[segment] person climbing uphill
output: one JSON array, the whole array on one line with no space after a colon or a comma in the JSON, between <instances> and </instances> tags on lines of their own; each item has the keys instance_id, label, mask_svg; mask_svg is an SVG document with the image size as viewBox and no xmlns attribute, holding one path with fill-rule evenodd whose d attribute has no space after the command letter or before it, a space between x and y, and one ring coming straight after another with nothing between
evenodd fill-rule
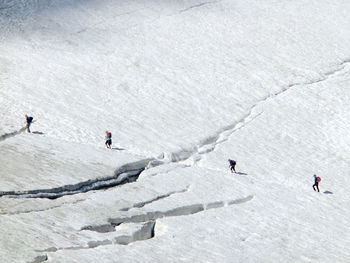
<instances>
[{"instance_id":1,"label":"person climbing uphill","mask_svg":"<svg viewBox=\"0 0 350 263\"><path fill-rule=\"evenodd\" d=\"M236 173L235 167L236 165L236 161L229 159L228 159L230 167L231 172L234 173L232 172Z\"/></svg>"},{"instance_id":2,"label":"person climbing uphill","mask_svg":"<svg viewBox=\"0 0 350 263\"><path fill-rule=\"evenodd\" d=\"M314 182L315 182L313 186L314 191L316 191L315 187L316 187L318 192L320 192L319 189L318 185L321 180L321 178L317 176L316 175L315 173L314 176Z\"/></svg>"},{"instance_id":3,"label":"person climbing uphill","mask_svg":"<svg viewBox=\"0 0 350 263\"><path fill-rule=\"evenodd\" d=\"M30 126L33 121L33 117L31 117L26 114L25 116L26 120L26 128L28 133L31 133L30 128Z\"/></svg>"},{"instance_id":4,"label":"person climbing uphill","mask_svg":"<svg viewBox=\"0 0 350 263\"><path fill-rule=\"evenodd\" d=\"M112 136L111 132L106 131L106 135L105 137L106 141L105 144L107 148L111 149L112 139L111 140Z\"/></svg>"}]
</instances>

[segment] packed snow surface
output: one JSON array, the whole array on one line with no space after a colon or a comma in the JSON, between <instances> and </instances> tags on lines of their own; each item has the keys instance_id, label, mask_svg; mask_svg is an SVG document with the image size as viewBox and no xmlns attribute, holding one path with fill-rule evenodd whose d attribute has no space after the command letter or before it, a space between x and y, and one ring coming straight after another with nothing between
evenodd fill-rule
<instances>
[{"instance_id":1,"label":"packed snow surface","mask_svg":"<svg viewBox=\"0 0 350 263\"><path fill-rule=\"evenodd\" d=\"M0 262L301 262L350 262L350 197L347 187L350 183L350 1L336 0L246 0L188 1L132 0L8 0L0 2ZM113 149L105 149L104 140L105 130L112 131ZM25 114L33 116L32 133L25 133ZM312 190L314 173L321 177L319 193ZM228 158L237 160L236 174L229 172Z\"/></svg>"}]
</instances>

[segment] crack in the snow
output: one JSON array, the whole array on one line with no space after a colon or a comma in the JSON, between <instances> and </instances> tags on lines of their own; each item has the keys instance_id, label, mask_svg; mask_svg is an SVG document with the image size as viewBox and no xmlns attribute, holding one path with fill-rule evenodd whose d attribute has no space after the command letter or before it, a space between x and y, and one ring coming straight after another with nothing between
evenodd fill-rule
<instances>
[{"instance_id":1,"label":"crack in the snow","mask_svg":"<svg viewBox=\"0 0 350 263\"><path fill-rule=\"evenodd\" d=\"M181 13L191 10L191 9L200 7L206 5L214 3L216 3L219 1L207 1L209 2L204 2L193 5L181 10L179 10L179 13Z\"/></svg>"},{"instance_id":2,"label":"crack in the snow","mask_svg":"<svg viewBox=\"0 0 350 263\"><path fill-rule=\"evenodd\" d=\"M112 218L108 219L108 224L98 225L91 225L83 227L81 230L88 230L102 233L111 232L115 231L115 227L121 224L126 223L140 223L150 221L154 221L160 218L169 217L182 216L195 214L207 210L227 206L244 203L249 201L253 199L255 195L250 195L243 198L226 201L216 201L211 203L205 204L195 204L179 207L173 208L169 210L165 211L150 211L143 214L139 214L131 216Z\"/></svg>"},{"instance_id":3,"label":"crack in the snow","mask_svg":"<svg viewBox=\"0 0 350 263\"><path fill-rule=\"evenodd\" d=\"M74 205L81 202L86 201L86 199L80 199L73 202L66 202L58 205L52 206L46 208L40 209L34 209L22 211L12 212L7 212L9 213L4 212L0 212L0 215L17 215L22 214L33 213L47 211L61 207L67 205Z\"/></svg>"},{"instance_id":4,"label":"crack in the snow","mask_svg":"<svg viewBox=\"0 0 350 263\"><path fill-rule=\"evenodd\" d=\"M147 165L154 159L145 159L140 161L123 165L115 171L113 176L109 177L100 178L92 179L82 182L76 184L66 185L60 187L48 189L42 189L23 191L10 191L0 192L0 197L5 196L24 198L43 198L54 199L59 198L66 195L70 195L88 192L88 191L105 189L119 185L127 183L136 181L141 173L147 168Z\"/></svg>"},{"instance_id":5,"label":"crack in the snow","mask_svg":"<svg viewBox=\"0 0 350 263\"><path fill-rule=\"evenodd\" d=\"M125 235L119 236L115 238L115 243L122 245L128 245L128 244L133 242L145 240L153 238L155 235L155 230L154 232L156 222L154 221L149 221L142 225L141 229L135 232L130 236L131 235ZM93 243L89 242L89 247L96 247L97 245Z\"/></svg>"},{"instance_id":6,"label":"crack in the snow","mask_svg":"<svg viewBox=\"0 0 350 263\"><path fill-rule=\"evenodd\" d=\"M338 64L338 68L334 70L329 71L323 74L323 76L318 79L316 79L300 83L294 83L287 86L274 94L270 94L266 96L251 106L249 111L240 119L234 123L219 130L216 134L205 139L201 141L198 145L191 148L181 150L177 152L173 152L168 154L170 162L176 162L185 161L191 158L193 159L193 164L201 160L201 155L209 153L214 151L217 145L222 143L228 140L231 135L238 130L244 127L255 119L264 112L260 112L254 115L256 109L262 104L274 98L283 94L292 88L304 85L310 85L322 82L327 80L331 77L335 75L345 69L347 64L350 64L350 59L345 59L342 63Z\"/></svg>"},{"instance_id":7,"label":"crack in the snow","mask_svg":"<svg viewBox=\"0 0 350 263\"><path fill-rule=\"evenodd\" d=\"M46 254L44 255L40 255L34 258L34 260L29 263L39 263L47 261L48 259L47 255Z\"/></svg>"},{"instance_id":8,"label":"crack in the snow","mask_svg":"<svg viewBox=\"0 0 350 263\"><path fill-rule=\"evenodd\" d=\"M160 195L152 199L145 201L134 204L132 207L128 207L120 209L120 211L128 211L133 208L141 208L149 204L160 200L163 199L167 198L175 194L187 192L189 188L189 186L187 186L187 188L177 191L173 191L166 194Z\"/></svg>"},{"instance_id":9,"label":"crack in the snow","mask_svg":"<svg viewBox=\"0 0 350 263\"><path fill-rule=\"evenodd\" d=\"M0 192L0 197L5 196L13 196L29 198L44 198L55 199L63 196L87 192L93 190L97 190L109 188L118 185L136 181L141 173L146 169L168 163L168 162L152 158L139 161L139 162L127 164L118 169L114 174L114 176L97 179L93 179L72 185L67 185L55 188L23 191L12 191ZM183 149L177 152L170 153L169 158L169 162L179 162L187 160L192 157L194 162L195 163L201 160L200 155L209 153L215 150L215 147L219 144L227 141L234 132L242 128L259 116L262 112L254 116L254 110L261 104L282 94L295 87L303 85L310 85L322 82L345 69L346 65L350 63L350 59L347 59L339 64L339 68L326 72L320 79L308 81L309 82L291 84L276 93L268 95L253 105L247 114L233 124L223 128L214 135L203 140L198 145L188 149ZM0 137L0 141L16 135L25 130L25 126L18 131L11 133L5 134Z\"/></svg>"},{"instance_id":10,"label":"crack in the snow","mask_svg":"<svg viewBox=\"0 0 350 263\"><path fill-rule=\"evenodd\" d=\"M253 194L243 198L226 201L217 201L205 204L195 204L174 208L163 212L157 211L144 214L127 217L108 219L109 223L104 225L87 226L82 228L81 230L88 230L102 233L113 232L115 231L115 227L127 223L143 223L140 229L128 235L124 234L117 236L112 239L94 240L88 242L86 246L62 247L60 248L52 247L42 250L36 250L36 252L56 252L60 250L75 250L95 248L99 246L112 245L112 244L127 245L133 242L151 239L151 238L155 237L155 230L156 220L161 218L170 217L182 216L195 214L207 210L219 208L236 204L241 204L250 201L254 198ZM36 257L36 259L48 259L47 254ZM33 261L36 262L43 262L41 261Z\"/></svg>"},{"instance_id":11,"label":"crack in the snow","mask_svg":"<svg viewBox=\"0 0 350 263\"><path fill-rule=\"evenodd\" d=\"M37 250L35 251L41 253L44 252L56 252L62 250L76 250L96 248L96 247L115 244L123 245L127 245L134 242L146 240L153 238L155 235L155 229L156 221L150 221L142 223L141 228L130 234L123 234L119 236L114 237L111 241L111 239L89 241L86 246L62 247L60 248L52 247L42 250ZM33 262L43 262L37 260L43 259L47 260L48 258L46 254L45 255L37 256Z\"/></svg>"}]
</instances>

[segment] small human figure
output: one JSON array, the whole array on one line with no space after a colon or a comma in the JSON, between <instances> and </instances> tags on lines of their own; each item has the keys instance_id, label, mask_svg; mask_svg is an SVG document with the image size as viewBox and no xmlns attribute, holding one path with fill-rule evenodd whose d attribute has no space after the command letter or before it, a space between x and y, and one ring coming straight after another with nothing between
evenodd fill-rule
<instances>
[{"instance_id":1,"label":"small human figure","mask_svg":"<svg viewBox=\"0 0 350 263\"><path fill-rule=\"evenodd\" d=\"M228 158L229 164L229 166L232 173L234 173L232 172L236 173L235 167L236 165L236 161L229 159Z\"/></svg>"},{"instance_id":2,"label":"small human figure","mask_svg":"<svg viewBox=\"0 0 350 263\"><path fill-rule=\"evenodd\" d=\"M33 121L33 117L31 117L26 114L25 116L26 120L26 128L28 133L31 133L30 128L30 126Z\"/></svg>"},{"instance_id":3,"label":"small human figure","mask_svg":"<svg viewBox=\"0 0 350 263\"><path fill-rule=\"evenodd\" d=\"M315 182L313 186L314 191L316 191L315 187L316 187L318 192L320 192L319 189L318 185L321 180L321 178L317 176L316 175L315 173L314 176L314 182Z\"/></svg>"},{"instance_id":4,"label":"small human figure","mask_svg":"<svg viewBox=\"0 0 350 263\"><path fill-rule=\"evenodd\" d=\"M107 148L111 149L112 139L111 140L112 136L111 132L106 131L106 135L105 137L106 141L105 144Z\"/></svg>"}]
</instances>

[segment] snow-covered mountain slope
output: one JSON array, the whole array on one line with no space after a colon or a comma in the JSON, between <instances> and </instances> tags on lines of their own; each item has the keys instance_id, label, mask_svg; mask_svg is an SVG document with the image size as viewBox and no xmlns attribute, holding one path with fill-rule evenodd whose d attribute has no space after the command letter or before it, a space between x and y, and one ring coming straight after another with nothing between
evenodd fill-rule
<instances>
[{"instance_id":1,"label":"snow-covered mountain slope","mask_svg":"<svg viewBox=\"0 0 350 263\"><path fill-rule=\"evenodd\" d=\"M13 0L0 2L0 224L1 228L0 255L3 262L315 262L348 262L350 258L350 232L347 226L350 205L346 187L349 183L350 65L349 3L345 1L252 1L231 0L213 1L116 1L106 0L72 1L25 1ZM24 114L35 116L31 135L24 132ZM104 148L104 130L110 130L113 135L113 150ZM320 193L315 193L312 189L314 172L321 177ZM238 174L230 174L227 158L237 159Z\"/></svg>"}]
</instances>

